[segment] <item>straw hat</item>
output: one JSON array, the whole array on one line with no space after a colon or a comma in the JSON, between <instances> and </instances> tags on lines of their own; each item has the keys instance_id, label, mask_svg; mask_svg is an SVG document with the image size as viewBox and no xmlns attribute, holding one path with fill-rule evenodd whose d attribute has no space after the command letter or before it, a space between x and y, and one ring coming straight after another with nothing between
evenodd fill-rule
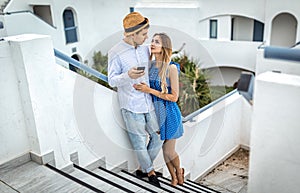
<instances>
[{"instance_id":1,"label":"straw hat","mask_svg":"<svg viewBox=\"0 0 300 193\"><path fill-rule=\"evenodd\" d=\"M136 12L131 12L123 19L124 35L128 36L138 31L143 29L148 26L149 26L149 22L148 18L142 16L140 13Z\"/></svg>"}]
</instances>

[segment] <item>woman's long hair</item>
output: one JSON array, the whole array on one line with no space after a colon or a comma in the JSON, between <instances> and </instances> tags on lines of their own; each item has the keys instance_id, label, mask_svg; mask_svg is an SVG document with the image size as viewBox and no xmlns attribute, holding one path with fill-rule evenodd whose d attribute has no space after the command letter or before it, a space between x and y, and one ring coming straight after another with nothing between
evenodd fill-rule
<instances>
[{"instance_id":1,"label":"woman's long hair","mask_svg":"<svg viewBox=\"0 0 300 193\"><path fill-rule=\"evenodd\" d=\"M153 37L158 36L161 38L162 44L162 49L161 53L162 57L162 61L156 61L156 63L160 64L160 69L159 76L161 80L161 92L165 94L166 93L168 93L167 82L167 76L169 64L171 60L172 52L172 45L171 40L167 34L163 33L155 33L153 36ZM152 60L153 54L151 53L150 59Z\"/></svg>"}]
</instances>

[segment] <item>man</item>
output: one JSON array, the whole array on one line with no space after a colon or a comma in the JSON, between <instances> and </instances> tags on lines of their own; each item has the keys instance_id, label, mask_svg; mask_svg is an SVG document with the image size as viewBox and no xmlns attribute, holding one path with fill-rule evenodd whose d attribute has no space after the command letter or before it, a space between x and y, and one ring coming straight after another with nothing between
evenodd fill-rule
<instances>
[{"instance_id":1,"label":"man","mask_svg":"<svg viewBox=\"0 0 300 193\"><path fill-rule=\"evenodd\" d=\"M122 114L130 141L136 153L142 171L137 171L137 175L143 176L145 172L149 179L149 182L159 187L160 185L153 167L153 162L160 150L163 142L160 139L158 135L159 128L156 117L153 104L150 95L137 91L133 86L134 84L138 84L143 81L149 85L148 70L149 55L150 55L148 47L142 45L148 37L149 20L137 12L132 12L123 19L124 35L124 39L115 45L108 53L108 82L111 87L117 87L120 106Z\"/></svg>"}]
</instances>

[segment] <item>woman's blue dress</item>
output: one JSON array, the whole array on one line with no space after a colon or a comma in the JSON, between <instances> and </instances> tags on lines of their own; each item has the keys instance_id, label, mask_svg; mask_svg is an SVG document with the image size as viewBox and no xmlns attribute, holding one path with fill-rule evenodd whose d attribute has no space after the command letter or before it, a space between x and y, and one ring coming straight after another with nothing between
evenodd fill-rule
<instances>
[{"instance_id":1,"label":"woman's blue dress","mask_svg":"<svg viewBox=\"0 0 300 193\"><path fill-rule=\"evenodd\" d=\"M156 114L160 128L160 132L161 140L175 139L181 137L183 134L183 128L180 109L179 108L176 102L175 102L164 100L153 95L152 96L152 100L154 104ZM155 63L152 63L152 64L149 71L149 75L150 87L156 90L161 91L161 81L159 75L159 71L157 67L156 68ZM168 91L170 94L171 92L170 82L168 78L167 77ZM178 73L180 72L180 68L179 64L174 62L170 62L170 65L173 64L177 65Z\"/></svg>"}]
</instances>

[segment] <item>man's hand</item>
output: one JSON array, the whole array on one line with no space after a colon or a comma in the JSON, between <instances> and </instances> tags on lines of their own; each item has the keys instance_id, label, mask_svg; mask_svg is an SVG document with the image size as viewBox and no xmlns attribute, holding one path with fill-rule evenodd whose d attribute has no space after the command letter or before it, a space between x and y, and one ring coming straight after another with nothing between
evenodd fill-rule
<instances>
[{"instance_id":1,"label":"man's hand","mask_svg":"<svg viewBox=\"0 0 300 193\"><path fill-rule=\"evenodd\" d=\"M132 79L136 79L143 76L144 74L145 76L145 74L144 70L138 70L136 69L138 68L135 67L131 68L128 72L129 77Z\"/></svg>"}]
</instances>

